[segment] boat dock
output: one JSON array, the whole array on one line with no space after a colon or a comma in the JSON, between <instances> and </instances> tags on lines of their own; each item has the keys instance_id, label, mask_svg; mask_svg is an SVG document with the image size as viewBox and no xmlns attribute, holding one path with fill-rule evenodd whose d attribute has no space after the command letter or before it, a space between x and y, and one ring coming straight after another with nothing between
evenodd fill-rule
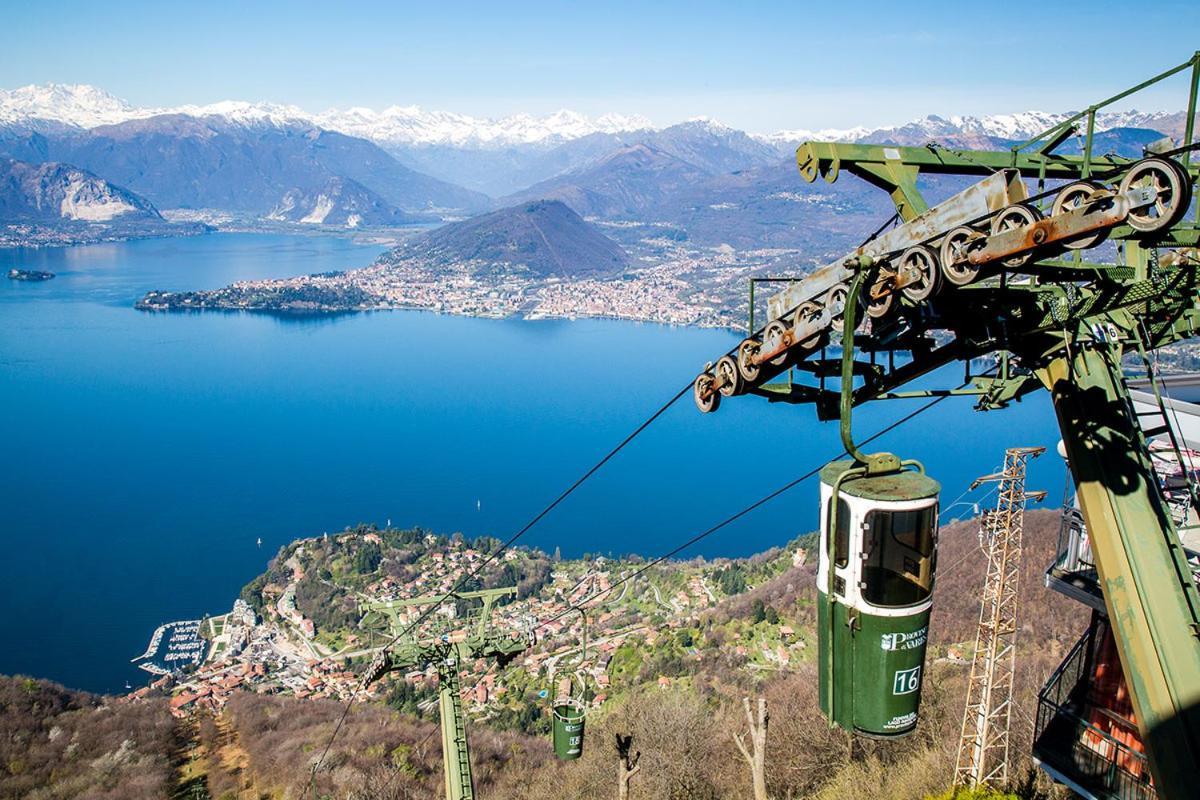
<instances>
[{"instance_id":1,"label":"boat dock","mask_svg":"<svg viewBox=\"0 0 1200 800\"><path fill-rule=\"evenodd\" d=\"M179 672L198 666L204 659L207 649L207 641L200 635L202 620L186 620L167 623L158 627L154 632L147 649L142 655L132 659L130 663L137 663L139 668L157 675L165 675Z\"/></svg>"}]
</instances>

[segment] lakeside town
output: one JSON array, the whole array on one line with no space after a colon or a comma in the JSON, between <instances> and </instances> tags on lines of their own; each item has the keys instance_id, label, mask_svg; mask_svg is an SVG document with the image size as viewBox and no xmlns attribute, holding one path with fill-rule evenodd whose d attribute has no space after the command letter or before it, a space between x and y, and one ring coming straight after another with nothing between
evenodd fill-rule
<instances>
[{"instance_id":1,"label":"lakeside town","mask_svg":"<svg viewBox=\"0 0 1200 800\"><path fill-rule=\"evenodd\" d=\"M359 701L386 699L402 683L402 692L417 697L419 710L433 706L439 679L436 665L411 665L362 690L361 673L397 628L418 624L413 641L446 636L452 640L477 621L449 600L425 620L415 600L444 597L486 565L489 582L519 576L511 602L499 602L492 611L491 624L499 631L528 637L530 646L505 668L496 670L484 659L464 663L459 677L465 709L476 718L517 712L532 698L545 698L561 675L577 675L587 682L592 705L604 704L615 676L640 671L647 647L659 654L671 652L675 632L693 625L729 593L746 590L745 575L763 579L807 562L807 552L799 547L751 569L728 560L663 564L637 581L626 580L641 564L603 558L557 561L536 551L508 550L491 565L486 543L420 533L417 539L408 532L363 528L300 540L282 550L267 573L249 587L226 614L160 626L143 658L159 655L146 667L160 677L129 696L169 693L171 714L183 719L198 711L220 711L237 691ZM778 669L803 656L807 643L784 621L777 618L731 650L747 670ZM353 608L344 627L314 620L324 610L340 607L349 599ZM684 636L681 657L699 659L698 643ZM319 606L311 606L313 583L327 592ZM671 686L674 675L649 675L658 686ZM583 652L583 616L573 610L587 609L587 650ZM337 564L340 579L357 586L340 584L329 568Z\"/></svg>"},{"instance_id":2,"label":"lakeside town","mask_svg":"<svg viewBox=\"0 0 1200 800\"><path fill-rule=\"evenodd\" d=\"M774 248L737 250L727 245L704 249L666 239L639 240L629 267L616 275L538 275L522 264L486 258L468 258L448 264L432 263L427 257L396 251L365 267L343 271L270 279L239 281L213 291L150 291L135 306L146 311L217 309L302 314L408 309L487 318L602 318L698 327L744 328L747 281L762 274L794 274L816 264L797 250Z\"/></svg>"}]
</instances>

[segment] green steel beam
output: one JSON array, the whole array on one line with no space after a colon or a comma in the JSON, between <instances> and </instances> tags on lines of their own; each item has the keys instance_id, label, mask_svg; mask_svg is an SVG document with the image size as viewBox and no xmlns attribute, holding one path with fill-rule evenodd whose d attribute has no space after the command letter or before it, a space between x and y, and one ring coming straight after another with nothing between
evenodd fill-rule
<instances>
[{"instance_id":1,"label":"green steel beam","mask_svg":"<svg viewBox=\"0 0 1200 800\"><path fill-rule=\"evenodd\" d=\"M1184 136L1182 143L1182 147L1188 147L1193 143L1195 130L1194 126L1197 109L1197 100L1200 93L1200 51L1196 51L1191 61L1192 71L1189 88L1189 99L1186 112ZM1182 159L1184 165L1190 167L1190 150L1185 150ZM1200 209L1198 209L1198 219L1200 219Z\"/></svg>"},{"instance_id":2,"label":"green steel beam","mask_svg":"<svg viewBox=\"0 0 1200 800\"><path fill-rule=\"evenodd\" d=\"M474 800L475 792L465 721L460 692L458 647L449 647L437 666L439 677L439 710L441 726L444 781L447 800Z\"/></svg>"},{"instance_id":3,"label":"green steel beam","mask_svg":"<svg viewBox=\"0 0 1200 800\"><path fill-rule=\"evenodd\" d=\"M1148 751L1157 794L1165 798L1194 797L1197 790L1197 762L1200 746L1200 599L1145 451L1145 443L1119 370L1119 346L1096 343L1074 347L1072 353L1053 359L1038 374L1050 390L1100 578L1107 609L1137 717Z\"/></svg>"},{"instance_id":4,"label":"green steel beam","mask_svg":"<svg viewBox=\"0 0 1200 800\"><path fill-rule=\"evenodd\" d=\"M1159 250L1195 247L1200 239L1200 206L1195 219L1149 236L1123 224L1109 231L1108 240L1122 242L1117 264L1087 263L1081 254L1053 254L1020 267L1019 281L1005 273L957 293L957 303L944 298L915 310L902 300L899 314L872 322L870 335L857 337L860 351L873 354L867 365L844 353L838 393L824 388L827 364L797 365L822 379L820 386L768 385L749 390L773 401L815 403L820 419L842 418L843 437L849 439L849 407L873 399L902 396L895 389L944 364L994 353L1012 353L1021 369L1010 371L1006 359L995 377L976 380L983 408L1000 407L1043 385L1050 390L1091 541L1110 618L1159 795L1171 799L1196 796L1200 753L1200 598L1160 490L1118 365L1124 347L1145 335L1151 348L1200 335L1200 260L1185 250L1160 263ZM911 220L927 208L915 184L920 173L984 176L1015 168L1025 179L1075 180L1086 177L1108 178L1123 171L1134 160L1094 153L1097 111L1190 68L1183 148L1194 142L1200 75L1200 50L1187 61L1089 107L1030 140L1000 152L963 152L933 144L924 147L808 142L797 148L796 163L804 180L835 182L842 169L890 193L901 219ZM874 355L885 350L910 350L911 362L877 370ZM1087 131L1080 156L1054 153L1083 123ZM1188 149L1176 151L1195 183L1197 171ZM920 343L932 330L946 332L934 348Z\"/></svg>"},{"instance_id":5,"label":"green steel beam","mask_svg":"<svg viewBox=\"0 0 1200 800\"><path fill-rule=\"evenodd\" d=\"M1044 172L1046 178L1075 179L1082 177L1087 167L1084 156L1066 155L1043 155L1005 151L982 151L960 152L941 147L921 147L821 142L808 142L797 148L797 163L802 175L811 181L819 175L832 184L843 169L889 192L895 200L897 187L914 185L917 171L926 173L987 176L1001 169L1016 168L1023 174ZM1091 167L1102 171L1119 169L1131 163L1131 159L1109 156L1091 158ZM902 191L902 200L908 196Z\"/></svg>"}]
</instances>

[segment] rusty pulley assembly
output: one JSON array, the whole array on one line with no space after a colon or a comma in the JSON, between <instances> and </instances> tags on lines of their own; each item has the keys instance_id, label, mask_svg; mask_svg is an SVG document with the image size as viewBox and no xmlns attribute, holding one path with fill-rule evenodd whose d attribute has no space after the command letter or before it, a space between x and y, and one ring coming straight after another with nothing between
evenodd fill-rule
<instances>
[{"instance_id":1,"label":"rusty pulley assembly","mask_svg":"<svg viewBox=\"0 0 1200 800\"><path fill-rule=\"evenodd\" d=\"M699 375L693 385L694 402L703 413L717 409L721 399L752 391L826 344L842 319L851 275L869 265L872 274L861 295L866 318L883 321L1000 272L1026 270L1038 258L1099 246L1113 230L1123 225L1141 237L1160 233L1179 222L1192 202L1192 181L1186 169L1172 158L1156 156L1139 160L1118 172L1108 184L1097 180L1075 181L1055 191L1049 214L1044 218L1028 197L1018 176L1000 173L994 184L1005 189L1001 195L988 188L989 196L1009 200L982 216L938 230L938 220L960 220L974 186L879 239L897 243L910 242L901 249L868 255L869 247L798 282L792 295L804 298ZM819 144L806 145L797 153L801 171L822 164L822 176L836 175L836 162L816 153Z\"/></svg>"}]
</instances>

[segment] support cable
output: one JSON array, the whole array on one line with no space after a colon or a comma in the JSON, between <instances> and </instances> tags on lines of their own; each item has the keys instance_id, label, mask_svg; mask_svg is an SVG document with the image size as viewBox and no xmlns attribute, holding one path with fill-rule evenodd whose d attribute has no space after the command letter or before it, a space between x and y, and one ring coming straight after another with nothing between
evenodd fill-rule
<instances>
[{"instance_id":1,"label":"support cable","mask_svg":"<svg viewBox=\"0 0 1200 800\"><path fill-rule=\"evenodd\" d=\"M656 566L705 539L818 474L828 461L823 461L817 466L705 530L697 534L612 584L609 588L588 597L534 626L536 630L579 610L584 606L610 593L621 585L638 577ZM943 395L933 399L910 413L896 420L860 442L863 446L889 433L945 400L952 395ZM849 454L844 449L833 455L833 459ZM956 388L965 388L969 381Z\"/></svg>"},{"instance_id":2,"label":"support cable","mask_svg":"<svg viewBox=\"0 0 1200 800\"><path fill-rule=\"evenodd\" d=\"M568 606L554 615L533 625L529 630L538 630L572 613L582 611L589 605L611 593L616 589L712 535L818 474L827 461L823 462L799 477L780 487L705 530L695 535L632 572L622 577L605 589ZM888 434L952 396L948 394L936 397L903 417L899 418L863 440L861 444L866 445ZM399 769L383 784L388 787ZM971 384L969 379L956 388L961 389ZM831 458L849 454L844 449ZM432 732L421 741L426 741L432 736ZM665 411L669 404L658 412ZM473 685L478 686L482 678ZM671 403L678 399L678 394ZM960 499L968 493L964 492Z\"/></svg>"},{"instance_id":3,"label":"support cable","mask_svg":"<svg viewBox=\"0 0 1200 800\"><path fill-rule=\"evenodd\" d=\"M470 572L466 573L443 596L440 602L430 605L405 629L391 638L380 650L381 655L414 630L469 581L516 543L524 535L564 501L679 400L692 389L690 381L543 509ZM609 591L725 527L819 472L818 467L691 539L610 587ZM343 726L353 703L366 686L363 680L352 692L320 756L311 768L310 777L302 797L307 798L314 786L317 772L327 757L332 745ZM864 445L887 433L945 399L942 395L863 441ZM759 335L767 330L765 325L751 336ZM738 347L734 345L724 355L732 355ZM968 381L957 388L966 388Z\"/></svg>"},{"instance_id":4,"label":"support cable","mask_svg":"<svg viewBox=\"0 0 1200 800\"><path fill-rule=\"evenodd\" d=\"M405 629L391 638L380 650L381 655L414 630L437 610L444 602L452 597L469 581L478 576L486 567L497 559L627 446L680 399L692 389L690 381L590 468L577 479L477 566L458 580L452 588L445 593L439 602L430 605ZM327 756L332 745L343 726L353 703L366 687L364 680L352 692L320 756L313 766L303 797L307 797L312 790L317 772Z\"/></svg>"},{"instance_id":5,"label":"support cable","mask_svg":"<svg viewBox=\"0 0 1200 800\"><path fill-rule=\"evenodd\" d=\"M628 445L693 388L690 381L660 407L543 509L470 572L466 573L443 596L439 602L428 606L407 628L392 637L380 650L381 655L414 630L430 616L447 600L454 596L466 583L479 575L482 570L497 559ZM361 681L350 696L329 739L322 750L321 755L311 769L310 777L302 797L307 797L313 789L317 772L325 760L333 743L344 724L354 701L366 686ZM725 356L736 352L737 345L727 351ZM759 335L765 331L765 325L753 335Z\"/></svg>"}]
</instances>

